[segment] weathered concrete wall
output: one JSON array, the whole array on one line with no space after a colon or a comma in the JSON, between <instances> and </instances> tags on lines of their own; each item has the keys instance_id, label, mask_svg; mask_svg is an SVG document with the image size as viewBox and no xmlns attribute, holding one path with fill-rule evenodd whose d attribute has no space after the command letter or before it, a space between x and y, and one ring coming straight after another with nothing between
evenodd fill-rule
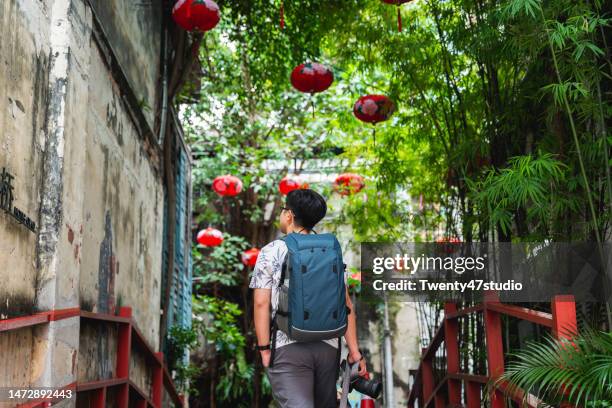
<instances>
[{"instance_id":1,"label":"weathered concrete wall","mask_svg":"<svg viewBox=\"0 0 612 408\"><path fill-rule=\"evenodd\" d=\"M12 176L12 203L37 224L33 233L0 208L0 317L28 315L38 311L76 307L91 311L113 313L119 306L131 306L136 323L150 344L158 350L159 337L164 188L158 162L151 157L151 151L159 148L144 140L141 123L136 123L133 110L138 109L152 129L158 97L161 29L161 1L90 0L93 8L84 0L1 0L0 5L0 175L4 167ZM114 330L79 324L79 318L75 317L34 328L0 334L0 386L59 385L113 376ZM125 83L119 85L111 54L115 55L132 91L141 103L140 107L127 106ZM131 363L135 381L144 386L151 381L143 359L136 355Z\"/></svg>"},{"instance_id":2,"label":"weathered concrete wall","mask_svg":"<svg viewBox=\"0 0 612 408\"><path fill-rule=\"evenodd\" d=\"M142 390L150 390L152 386L153 378L153 372L145 354L141 350L135 349L131 356L130 363L130 378L133 378L134 383Z\"/></svg>"},{"instance_id":3,"label":"weathered concrete wall","mask_svg":"<svg viewBox=\"0 0 612 408\"><path fill-rule=\"evenodd\" d=\"M38 228L36 305L39 310L48 310L78 307L78 292L79 266L72 256L72 246L64 238L63 223L70 224L82 217L83 203L82 189L85 182L82 177L70 178L75 169L82 167L83 153L79 146L81 122L86 110L83 102L87 100L88 38L91 32L91 14L83 1L54 0L49 10L50 22L49 40L50 52L45 124L45 140L42 166L39 171L42 181L40 193L39 224ZM38 347L33 348L33 360L37 369L32 371L32 386L50 386L74 382L76 377L78 352L79 318L75 316L69 319L53 322L36 328L34 332Z\"/></svg>"},{"instance_id":4,"label":"weathered concrete wall","mask_svg":"<svg viewBox=\"0 0 612 408\"><path fill-rule=\"evenodd\" d=\"M31 362L31 358L24 358L24 354L14 353L3 353L0 356L0 387L19 386L26 386L30 384ZM30 356L30 351L32 343L32 330L28 328L13 331L0 335L0 350L19 350L24 352L26 357Z\"/></svg>"},{"instance_id":5,"label":"weathered concrete wall","mask_svg":"<svg viewBox=\"0 0 612 408\"><path fill-rule=\"evenodd\" d=\"M84 179L88 181L85 191L83 230L80 258L82 264L80 281L81 307L95 311L108 312L116 305L131 306L136 320L143 333L154 347L158 345L162 239L163 235L163 187L159 176L149 162L147 153L143 150L141 140L119 96L117 87L105 66L97 48L92 48L90 78L90 97L87 117L85 146L86 160ZM81 229L80 225L75 225L75 229Z\"/></svg>"},{"instance_id":6,"label":"weathered concrete wall","mask_svg":"<svg viewBox=\"0 0 612 408\"><path fill-rule=\"evenodd\" d=\"M38 2L11 0L0 1L0 174L3 168L13 176L12 185L13 204L38 222L39 194L41 182L40 173L43 147L47 92L49 46L48 41L48 2ZM2 283L0 287L0 315L30 314L34 306L36 271L36 235L15 221L13 217L0 210L0 259Z\"/></svg>"},{"instance_id":7,"label":"weathered concrete wall","mask_svg":"<svg viewBox=\"0 0 612 408\"><path fill-rule=\"evenodd\" d=\"M11 0L3 0L0 4L0 174L3 168L13 176L12 205L20 209L37 223L38 219L40 176L45 122L49 57L48 29L50 24L48 14L49 1L38 2ZM35 309L35 288L37 275L36 260L36 234L30 231L0 208L0 317L29 314ZM33 334L31 329L22 329L14 332L0 333L0 386L29 386L32 369Z\"/></svg>"},{"instance_id":8,"label":"weathered concrete wall","mask_svg":"<svg viewBox=\"0 0 612 408\"><path fill-rule=\"evenodd\" d=\"M161 57L162 13L161 1L92 0L91 0L90 1L96 16L101 22L105 34L119 61L120 65L137 97L138 101L145 107L144 112L149 125L153 128L154 118L160 94L159 78Z\"/></svg>"},{"instance_id":9,"label":"weathered concrete wall","mask_svg":"<svg viewBox=\"0 0 612 408\"><path fill-rule=\"evenodd\" d=\"M116 373L116 368L115 364L117 351L117 327L113 325L102 325L97 322L83 321L80 329L78 365L78 374L77 378L79 382L85 382L113 378Z\"/></svg>"}]
</instances>

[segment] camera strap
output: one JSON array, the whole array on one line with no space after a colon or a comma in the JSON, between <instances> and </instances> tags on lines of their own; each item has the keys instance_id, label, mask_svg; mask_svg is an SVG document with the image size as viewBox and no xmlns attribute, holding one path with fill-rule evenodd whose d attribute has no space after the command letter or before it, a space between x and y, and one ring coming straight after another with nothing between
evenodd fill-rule
<instances>
[{"instance_id":1,"label":"camera strap","mask_svg":"<svg viewBox=\"0 0 612 408\"><path fill-rule=\"evenodd\" d=\"M358 375L359 361L352 364L345 360L341 363L344 368L342 378L342 391L339 408L348 408L348 395L350 390L350 386L351 378Z\"/></svg>"},{"instance_id":2,"label":"camera strap","mask_svg":"<svg viewBox=\"0 0 612 408\"><path fill-rule=\"evenodd\" d=\"M276 316L272 319L271 326L271 353L270 362L268 367L271 368L273 367L276 350L277 333L278 327L276 321Z\"/></svg>"}]
</instances>

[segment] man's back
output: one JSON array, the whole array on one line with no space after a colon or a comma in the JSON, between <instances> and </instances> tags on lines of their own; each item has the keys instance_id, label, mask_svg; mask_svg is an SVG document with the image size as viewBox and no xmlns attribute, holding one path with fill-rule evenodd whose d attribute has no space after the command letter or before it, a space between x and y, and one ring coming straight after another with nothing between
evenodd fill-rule
<instances>
[{"instance_id":1,"label":"man's back","mask_svg":"<svg viewBox=\"0 0 612 408\"><path fill-rule=\"evenodd\" d=\"M269 367L267 372L275 399L282 408L335 408L337 404L336 395L336 383L339 367L340 341L331 337L344 335L349 351L348 361L359 362L359 375L365 375L366 367L357 344L356 319L346 287L346 278L339 244L332 234L311 235L313 228L325 215L327 208L324 198L312 190L294 190L287 195L286 206L282 208L279 221L281 232L288 234L285 240L277 240L265 246L259 255L250 284L254 291L254 320L258 346L264 367ZM285 321L284 330L277 330L276 320L282 314ZM293 341L326 338L320 341ZM283 275L283 263L286 268Z\"/></svg>"}]
</instances>

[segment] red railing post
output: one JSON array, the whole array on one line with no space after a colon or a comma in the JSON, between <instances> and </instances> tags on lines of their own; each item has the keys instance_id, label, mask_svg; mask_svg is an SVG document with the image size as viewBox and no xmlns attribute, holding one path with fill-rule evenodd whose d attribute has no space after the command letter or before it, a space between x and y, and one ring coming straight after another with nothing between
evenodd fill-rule
<instances>
[{"instance_id":1,"label":"red railing post","mask_svg":"<svg viewBox=\"0 0 612 408\"><path fill-rule=\"evenodd\" d=\"M445 335L444 339L445 343L447 360L447 374L458 374L460 371L460 361L458 337L458 322L456 318L448 318L449 314L457 312L457 306L455 303L447 302L444 307L445 312L444 327ZM459 405L461 402L461 383L459 380L448 378L448 392L449 404L454 405Z\"/></svg>"},{"instance_id":2,"label":"red railing post","mask_svg":"<svg viewBox=\"0 0 612 408\"><path fill-rule=\"evenodd\" d=\"M423 404L426 404L433 394L435 386L434 381L433 366L431 358L428 356L426 354L427 349L422 349L422 354L424 357L421 364L422 377L423 397Z\"/></svg>"},{"instance_id":3,"label":"red railing post","mask_svg":"<svg viewBox=\"0 0 612 408\"><path fill-rule=\"evenodd\" d=\"M465 384L466 390L467 408L481 408L481 385L477 383L469 381L466 381Z\"/></svg>"},{"instance_id":4,"label":"red railing post","mask_svg":"<svg viewBox=\"0 0 612 408\"><path fill-rule=\"evenodd\" d=\"M161 408L162 404L163 386L163 367L164 357L163 353L159 352L155 354L160 365L156 365L153 369L152 390L152 398L154 406L158 408Z\"/></svg>"},{"instance_id":5,"label":"red railing post","mask_svg":"<svg viewBox=\"0 0 612 408\"><path fill-rule=\"evenodd\" d=\"M552 325L552 333L555 338L559 340L571 340L577 333L577 321L576 314L575 299L573 295L558 295L553 298L551 306L552 316L553 320ZM562 408L567 408L574 407L570 404L565 402L560 404Z\"/></svg>"},{"instance_id":6,"label":"red railing post","mask_svg":"<svg viewBox=\"0 0 612 408\"><path fill-rule=\"evenodd\" d=\"M577 334L577 321L576 314L575 299L573 295L558 295L554 297L551 305L553 321L552 331L553 335L556 339L570 339Z\"/></svg>"},{"instance_id":7,"label":"red railing post","mask_svg":"<svg viewBox=\"0 0 612 408\"><path fill-rule=\"evenodd\" d=\"M501 317L499 313L489 309L487 306L492 303L499 303L499 298L496 292L486 292L484 302L484 320L486 339L487 358L488 368L488 375L490 379L495 379L504 373L504 358ZM506 408L505 400L502 392L498 389L494 388L490 395L491 399L491 408Z\"/></svg>"},{"instance_id":8,"label":"red railing post","mask_svg":"<svg viewBox=\"0 0 612 408\"><path fill-rule=\"evenodd\" d=\"M91 408L105 408L106 406L106 387L104 387L94 391L92 394Z\"/></svg>"},{"instance_id":9,"label":"red railing post","mask_svg":"<svg viewBox=\"0 0 612 408\"><path fill-rule=\"evenodd\" d=\"M132 331L131 322L127 323L120 323L118 330L117 358L116 365L116 376L119 378L128 380L128 383L121 385L118 392L117 401L119 408L128 408L129 400L129 374L131 347L131 343ZM119 316L128 318L132 318L132 309L129 307L120 307Z\"/></svg>"}]
</instances>

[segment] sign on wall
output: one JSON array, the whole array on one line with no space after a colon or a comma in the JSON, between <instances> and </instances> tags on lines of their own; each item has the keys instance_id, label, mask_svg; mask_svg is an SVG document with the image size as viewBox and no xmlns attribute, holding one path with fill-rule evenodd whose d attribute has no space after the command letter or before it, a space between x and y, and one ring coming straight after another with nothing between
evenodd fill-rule
<instances>
[{"instance_id":1,"label":"sign on wall","mask_svg":"<svg viewBox=\"0 0 612 408\"><path fill-rule=\"evenodd\" d=\"M36 232L36 223L30 218L21 210L17 207L13 205L14 198L13 191L13 182L15 177L11 174L3 167L0 173L0 209L14 218L19 223L23 225L32 232Z\"/></svg>"}]
</instances>

